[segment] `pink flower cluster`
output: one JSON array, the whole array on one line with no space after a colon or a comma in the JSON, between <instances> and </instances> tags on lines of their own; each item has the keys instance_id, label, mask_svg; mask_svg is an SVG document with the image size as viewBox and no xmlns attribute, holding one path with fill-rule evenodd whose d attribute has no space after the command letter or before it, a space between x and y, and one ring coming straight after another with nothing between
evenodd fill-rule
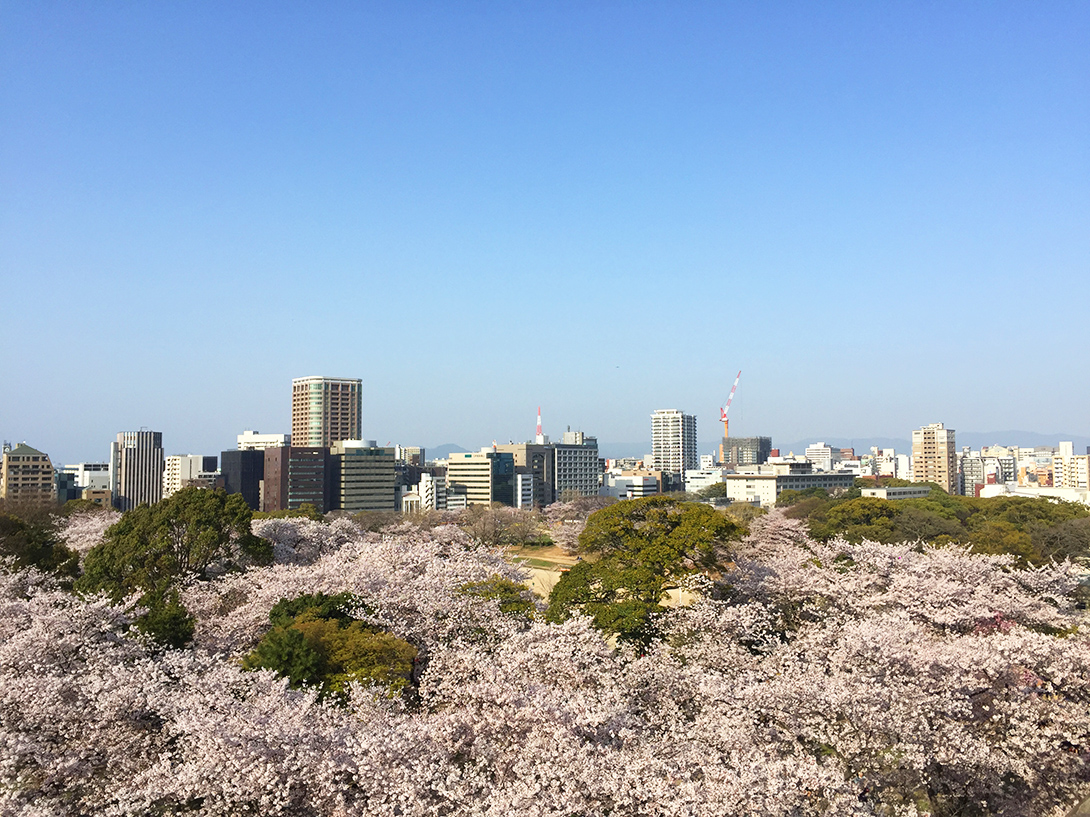
<instances>
[{"instance_id":1,"label":"pink flower cluster","mask_svg":"<svg viewBox=\"0 0 1090 817\"><path fill-rule=\"evenodd\" d=\"M577 815L917 815L972 807L988 814L1060 815L1090 789L1090 646L1083 616L1068 599L1080 576L1070 564L1017 572L1008 560L949 549L811 541L798 524L773 514L756 522L725 574L699 584L699 602L667 613L664 637L641 655L613 648L582 618L555 625L506 617L495 602L461 592L464 585L497 575L521 581L518 570L453 527L364 534L347 521L265 520L254 531L273 540L278 563L186 586L182 600L198 619L195 642L184 650L159 650L129 629L132 612L98 597L78 599L33 571L0 570L0 814L132 813L511 816ZM316 592L354 592L363 602L359 614L420 646L424 657L417 691L403 699L356 686L346 707L324 702L265 671L244 673L238 662L268 628L267 614L278 599Z\"/></svg>"}]
</instances>

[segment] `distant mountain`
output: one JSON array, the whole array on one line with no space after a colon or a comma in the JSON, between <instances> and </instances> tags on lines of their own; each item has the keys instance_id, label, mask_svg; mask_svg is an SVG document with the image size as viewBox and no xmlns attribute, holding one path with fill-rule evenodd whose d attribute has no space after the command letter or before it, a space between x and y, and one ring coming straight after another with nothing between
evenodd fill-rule
<instances>
[{"instance_id":1,"label":"distant mountain","mask_svg":"<svg viewBox=\"0 0 1090 817\"><path fill-rule=\"evenodd\" d=\"M470 450L452 442L433 447L429 447L425 449L425 455L429 460L436 459L443 459L447 457L452 453L460 453L469 451Z\"/></svg>"}]
</instances>

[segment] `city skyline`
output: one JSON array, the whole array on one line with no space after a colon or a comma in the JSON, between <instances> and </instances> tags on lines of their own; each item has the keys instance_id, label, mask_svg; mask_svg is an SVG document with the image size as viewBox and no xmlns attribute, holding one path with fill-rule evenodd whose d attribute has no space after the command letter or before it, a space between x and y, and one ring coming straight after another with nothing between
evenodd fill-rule
<instances>
[{"instance_id":1,"label":"city skyline","mask_svg":"<svg viewBox=\"0 0 1090 817\"><path fill-rule=\"evenodd\" d=\"M939 420L956 429L1021 429L1063 439L1090 436L1090 378L1060 334L1040 330L1090 300L1090 154L1087 150L1090 8L1082 4L999 3L981 7L738 4L455 7L333 3L316 10L239 7L55 6L15 1L0 9L4 78L0 91L0 272L6 309L0 327L0 436L49 452L55 462L102 461L120 429L161 429L168 454L222 451L241 430L290 431L284 383L317 371L362 378L362 437L428 446L531 440L537 405L552 436L571 425L608 443L648 441L647 415L668 406L698 417L701 453L717 447L716 419L738 369L746 371L731 409L731 434L783 441L910 436L911 430Z\"/></svg>"}]
</instances>

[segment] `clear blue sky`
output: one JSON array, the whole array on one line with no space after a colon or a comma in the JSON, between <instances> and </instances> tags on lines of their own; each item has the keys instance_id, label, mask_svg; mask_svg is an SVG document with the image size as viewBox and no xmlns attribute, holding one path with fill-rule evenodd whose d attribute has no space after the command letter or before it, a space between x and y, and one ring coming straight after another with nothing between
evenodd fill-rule
<instances>
[{"instance_id":1,"label":"clear blue sky","mask_svg":"<svg viewBox=\"0 0 1090 817\"><path fill-rule=\"evenodd\" d=\"M288 431L291 377L319 374L364 379L364 436L410 444L475 446L531 436L539 403L550 435L570 425L609 441L648 440L650 411L670 407L696 414L707 450L719 433L718 410L738 369L743 370L731 431L778 438L894 436L936 420L958 429L1090 433L1086 319L1090 293L1090 3L255 3L9 2L0 8L0 436L48 450L57 462L104 458L115 433L146 426L163 432L168 453L218 453L244 429Z\"/></svg>"}]
</instances>

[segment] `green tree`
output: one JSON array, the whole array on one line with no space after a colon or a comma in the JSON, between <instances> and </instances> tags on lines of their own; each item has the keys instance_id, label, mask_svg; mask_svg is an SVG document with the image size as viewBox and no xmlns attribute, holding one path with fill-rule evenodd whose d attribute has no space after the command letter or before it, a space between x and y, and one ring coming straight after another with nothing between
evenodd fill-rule
<instances>
[{"instance_id":1,"label":"green tree","mask_svg":"<svg viewBox=\"0 0 1090 817\"><path fill-rule=\"evenodd\" d=\"M51 518L44 514L27 514L27 520L10 513L0 513L0 556L12 557L17 567L35 567L42 571L54 573L66 585L79 575L79 555L58 541Z\"/></svg>"},{"instance_id":2,"label":"green tree","mask_svg":"<svg viewBox=\"0 0 1090 817\"><path fill-rule=\"evenodd\" d=\"M592 617L596 626L627 642L646 643L654 637L656 622L662 611L661 603L667 591L678 587L684 578L698 572L717 570L726 559L726 544L740 536L744 528L707 505L662 496L618 502L592 515L579 539L578 551L587 559L566 572L550 594L547 619L561 622L577 611Z\"/></svg>"},{"instance_id":3,"label":"green tree","mask_svg":"<svg viewBox=\"0 0 1090 817\"><path fill-rule=\"evenodd\" d=\"M120 520L106 531L104 541L90 550L84 561L84 572L74 587L80 592L105 592L117 602L135 593L141 593L139 604L149 610L137 624L166 643L176 646L187 641L192 632L192 623L173 590L186 579L206 577L208 569L216 564L230 565L245 557L264 562L271 556L271 545L250 533L251 512L241 495L195 488L184 488L168 499L151 506L140 506L123 514Z\"/></svg>"},{"instance_id":4,"label":"green tree","mask_svg":"<svg viewBox=\"0 0 1090 817\"><path fill-rule=\"evenodd\" d=\"M244 670L270 669L287 678L293 687L317 686L322 695L342 695L351 682L383 686L392 692L403 690L411 681L416 649L406 641L353 618L351 612L362 607L351 594L343 593L332 597L321 593L280 600L270 613L270 621L274 626L243 660Z\"/></svg>"},{"instance_id":5,"label":"green tree","mask_svg":"<svg viewBox=\"0 0 1090 817\"><path fill-rule=\"evenodd\" d=\"M498 602L500 611L515 618L529 620L533 618L537 611L532 592L524 585L496 575L485 580L467 583L458 588L460 593L467 596L492 599Z\"/></svg>"},{"instance_id":6,"label":"green tree","mask_svg":"<svg viewBox=\"0 0 1090 817\"><path fill-rule=\"evenodd\" d=\"M697 496L701 499L709 499L726 497L727 491L727 486L725 482L717 482L697 491Z\"/></svg>"}]
</instances>

